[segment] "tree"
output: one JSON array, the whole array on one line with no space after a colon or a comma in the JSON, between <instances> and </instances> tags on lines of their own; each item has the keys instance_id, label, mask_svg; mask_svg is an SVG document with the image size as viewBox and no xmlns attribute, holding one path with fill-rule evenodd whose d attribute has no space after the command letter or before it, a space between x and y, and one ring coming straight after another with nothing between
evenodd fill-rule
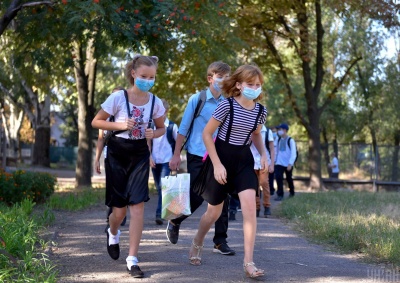
<instances>
[{"instance_id":1,"label":"tree","mask_svg":"<svg viewBox=\"0 0 400 283\"><path fill-rule=\"evenodd\" d=\"M91 185L92 134L90 123L94 114L94 106L96 87L97 66L100 59L112 52L114 48L119 46L130 47L133 52L149 52L159 55L161 62L173 57L174 51L186 47L182 45L191 41L186 39L197 37L197 31L191 26L194 19L191 13L195 11L199 13L214 9L223 1L205 2L177 1L154 1L150 2L138 1L123 1L118 6L115 1L103 0L94 2L82 1L63 1L63 5L56 6L52 9L37 8L33 14L25 13L18 23L17 33L27 35L26 45L33 46L39 42L44 42L48 45L65 45L65 38L70 39L69 45L72 59L69 63L73 66L78 100L78 158L76 170L77 176L76 183L78 187ZM205 13L202 18L196 21L212 22Z\"/></svg>"},{"instance_id":2,"label":"tree","mask_svg":"<svg viewBox=\"0 0 400 283\"><path fill-rule=\"evenodd\" d=\"M337 95L338 90L345 82L354 67L361 57L351 57L347 54L338 54L335 60L337 72L333 82L326 81L326 73L325 58L327 49L325 31L332 29L332 16L339 20L339 14L349 8L362 10L366 7L364 3L356 1L347 4L341 1L327 2L322 7L322 2L318 0L309 1L305 0L289 1L283 1L279 0L262 3L258 1L242 1L236 14L231 16L236 17L238 26L242 29L241 36L245 37L248 43L260 52L253 55L258 61L271 63L263 68L273 69L280 74L282 84L285 86L287 98L299 121L306 129L309 140L309 157L310 187L314 189L324 188L321 176L321 165L320 136L321 130L320 119L322 114ZM388 19L387 15L395 12L394 3L384 15ZM376 12L380 15L382 5L378 5L376 10L367 12ZM298 84L300 77L302 81L301 91ZM261 54L269 58L258 58ZM301 108L304 102L306 108Z\"/></svg>"}]
</instances>

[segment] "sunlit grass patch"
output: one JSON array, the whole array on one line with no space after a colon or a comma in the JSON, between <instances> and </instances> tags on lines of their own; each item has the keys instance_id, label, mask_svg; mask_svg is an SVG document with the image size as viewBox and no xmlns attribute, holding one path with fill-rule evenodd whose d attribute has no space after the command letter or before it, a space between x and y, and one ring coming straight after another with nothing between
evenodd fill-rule
<instances>
[{"instance_id":1,"label":"sunlit grass patch","mask_svg":"<svg viewBox=\"0 0 400 283\"><path fill-rule=\"evenodd\" d=\"M295 197L283 202L280 211L281 215L289 219L295 223L300 230L314 239L325 243L332 244L347 252L359 252L365 254L369 259L381 262L392 263L400 267L400 193L394 193L344 192L327 192L325 193L307 193L299 194Z\"/></svg>"},{"instance_id":2,"label":"sunlit grass patch","mask_svg":"<svg viewBox=\"0 0 400 283\"><path fill-rule=\"evenodd\" d=\"M67 210L74 211L84 209L96 204L104 202L105 194L105 188L85 188L83 189L67 190L57 191L51 196L47 203L50 208L53 209Z\"/></svg>"}]
</instances>

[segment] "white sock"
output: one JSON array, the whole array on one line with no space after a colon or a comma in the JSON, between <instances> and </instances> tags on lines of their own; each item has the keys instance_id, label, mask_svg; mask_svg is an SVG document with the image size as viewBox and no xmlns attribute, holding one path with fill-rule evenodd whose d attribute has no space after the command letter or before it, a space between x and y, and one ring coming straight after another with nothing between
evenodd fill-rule
<instances>
[{"instance_id":1,"label":"white sock","mask_svg":"<svg viewBox=\"0 0 400 283\"><path fill-rule=\"evenodd\" d=\"M130 270L131 266L134 265L138 265L136 264L140 261L136 258L138 257L132 256L128 256L126 259L128 269Z\"/></svg>"},{"instance_id":2,"label":"white sock","mask_svg":"<svg viewBox=\"0 0 400 283\"><path fill-rule=\"evenodd\" d=\"M119 244L119 238L121 233L119 229L117 235L113 235L110 230L110 228L108 229L109 239L109 245Z\"/></svg>"}]
</instances>

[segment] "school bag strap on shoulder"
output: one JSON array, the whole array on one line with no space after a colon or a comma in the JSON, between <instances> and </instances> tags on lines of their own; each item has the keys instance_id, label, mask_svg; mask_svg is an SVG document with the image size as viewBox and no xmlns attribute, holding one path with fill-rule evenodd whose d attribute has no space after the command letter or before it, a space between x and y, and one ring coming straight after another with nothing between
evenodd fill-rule
<instances>
[{"instance_id":1,"label":"school bag strap on shoulder","mask_svg":"<svg viewBox=\"0 0 400 283\"><path fill-rule=\"evenodd\" d=\"M259 119L260 119L260 117L264 110L264 106L258 103L257 103L259 106L259 110L256 118L255 121L252 131L250 132L249 133L244 143L244 145L246 145L248 141L249 140L251 135L257 128Z\"/></svg>"},{"instance_id":2,"label":"school bag strap on shoulder","mask_svg":"<svg viewBox=\"0 0 400 283\"><path fill-rule=\"evenodd\" d=\"M108 141L111 137L126 131L127 130L121 130L117 131L108 131L104 139L105 144L109 143L108 142ZM130 112L129 100L127 91L124 89L123 88L124 94L124 95L126 103L127 111L129 119L130 117L131 119L132 115ZM114 122L115 118L113 115L111 117L110 115L109 121Z\"/></svg>"},{"instance_id":3,"label":"school bag strap on shoulder","mask_svg":"<svg viewBox=\"0 0 400 283\"><path fill-rule=\"evenodd\" d=\"M266 128L267 130L265 139L264 143L265 141L265 145L268 152L270 154L269 138L269 132L270 130L267 126Z\"/></svg>"},{"instance_id":4,"label":"school bag strap on shoulder","mask_svg":"<svg viewBox=\"0 0 400 283\"><path fill-rule=\"evenodd\" d=\"M190 124L189 129L187 133L185 141L182 146L181 149L185 148L186 144L190 137L195 119L199 116L205 104L206 100L206 90L204 89L205 90L201 90L199 97L198 103L197 103L192 120Z\"/></svg>"},{"instance_id":5,"label":"school bag strap on shoulder","mask_svg":"<svg viewBox=\"0 0 400 283\"><path fill-rule=\"evenodd\" d=\"M153 117L153 113L155 101L155 96L156 95L152 94L152 100L150 112L149 117L148 128L154 128Z\"/></svg>"},{"instance_id":6,"label":"school bag strap on shoulder","mask_svg":"<svg viewBox=\"0 0 400 283\"><path fill-rule=\"evenodd\" d=\"M176 142L173 136L173 132L174 122L170 121L169 122L166 132L167 139L169 143L170 144L172 149L172 153L174 153L175 147Z\"/></svg>"}]
</instances>

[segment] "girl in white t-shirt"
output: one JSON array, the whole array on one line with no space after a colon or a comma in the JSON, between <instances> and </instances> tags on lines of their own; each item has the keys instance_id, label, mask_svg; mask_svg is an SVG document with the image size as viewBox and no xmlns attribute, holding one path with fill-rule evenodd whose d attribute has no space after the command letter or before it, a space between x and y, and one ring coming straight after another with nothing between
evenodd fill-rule
<instances>
[{"instance_id":1,"label":"girl in white t-shirt","mask_svg":"<svg viewBox=\"0 0 400 283\"><path fill-rule=\"evenodd\" d=\"M101 106L102 108L91 122L93 127L114 132L107 144L106 178L110 185L106 189L106 205L113 208L109 218L110 229L106 230L107 238L107 249L111 258L117 260L120 254L119 241L120 233L118 229L126 214L128 205L130 214L129 237L129 252L126 260L128 270L133 277L140 278L144 275L137 264L138 250L143 228L144 210L144 203L149 200L148 180L149 176L149 160L150 154L147 140L162 136L165 132L164 121L163 117L165 110L160 99L148 91L154 85L158 60L156 56L148 56L136 55L126 67L126 74L131 86L127 91L122 90L111 94ZM110 116L114 116L114 122L106 121ZM153 131L153 120L155 127Z\"/></svg>"}]
</instances>

